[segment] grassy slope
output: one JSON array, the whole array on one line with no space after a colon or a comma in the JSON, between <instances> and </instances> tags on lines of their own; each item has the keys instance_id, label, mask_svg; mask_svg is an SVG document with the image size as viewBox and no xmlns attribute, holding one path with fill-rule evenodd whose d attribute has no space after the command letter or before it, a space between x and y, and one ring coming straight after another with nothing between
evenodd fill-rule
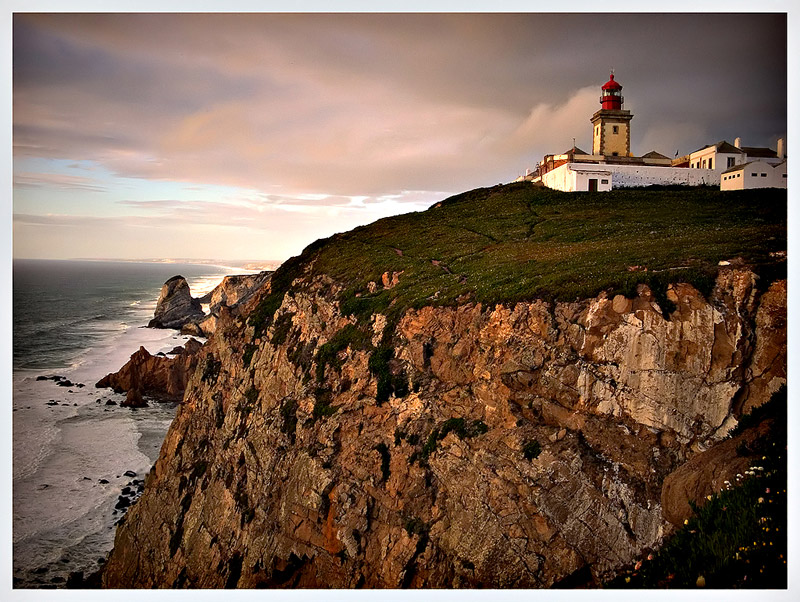
<instances>
[{"instance_id":1,"label":"grassy slope","mask_svg":"<svg viewBox=\"0 0 800 602\"><path fill-rule=\"evenodd\" d=\"M741 256L771 279L769 251L786 251L786 190L726 192L703 188L675 190L622 190L605 193L562 193L522 183L473 190L450 198L425 211L388 218L311 244L302 255L283 264L273 279L274 296L264 302L252 320L257 326L269 323L292 279L301 273L301 265L314 258L313 273L326 273L347 288L342 298L344 312L367 316L375 310L397 315L407 308L471 300L489 304L537 298L568 300L593 296L603 290L633 295L636 283L649 282L662 299L667 283L680 280L693 283L703 292L709 291L720 260ZM398 287L370 295L366 291L368 281L380 282L381 273L403 271ZM648 271L629 271L629 266L645 266Z\"/></svg>"}]
</instances>

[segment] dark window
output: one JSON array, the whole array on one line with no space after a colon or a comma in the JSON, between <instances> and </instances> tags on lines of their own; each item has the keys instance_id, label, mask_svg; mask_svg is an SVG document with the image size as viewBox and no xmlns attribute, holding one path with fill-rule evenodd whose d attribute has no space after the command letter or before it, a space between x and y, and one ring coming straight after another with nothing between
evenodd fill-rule
<instances>
[{"instance_id":1,"label":"dark window","mask_svg":"<svg viewBox=\"0 0 800 602\"><path fill-rule=\"evenodd\" d=\"M613 134L618 134L619 129L618 126L613 126L612 128Z\"/></svg>"},{"instance_id":2,"label":"dark window","mask_svg":"<svg viewBox=\"0 0 800 602\"><path fill-rule=\"evenodd\" d=\"M618 152L612 152L612 156L618 156Z\"/></svg>"},{"instance_id":3,"label":"dark window","mask_svg":"<svg viewBox=\"0 0 800 602\"><path fill-rule=\"evenodd\" d=\"M784 178L787 178L787 174L782 174L783 179Z\"/></svg>"},{"instance_id":4,"label":"dark window","mask_svg":"<svg viewBox=\"0 0 800 602\"><path fill-rule=\"evenodd\" d=\"M601 183L604 184L608 184L608 179L601 179ZM786 177L785 175L784 173L784 177Z\"/></svg>"},{"instance_id":5,"label":"dark window","mask_svg":"<svg viewBox=\"0 0 800 602\"><path fill-rule=\"evenodd\" d=\"M708 160L708 167L709 169L713 169L713 160L714 159L710 158Z\"/></svg>"},{"instance_id":6,"label":"dark window","mask_svg":"<svg viewBox=\"0 0 800 602\"><path fill-rule=\"evenodd\" d=\"M728 157L727 160L727 167L729 168L735 165L735 158L733 157Z\"/></svg>"},{"instance_id":7,"label":"dark window","mask_svg":"<svg viewBox=\"0 0 800 602\"><path fill-rule=\"evenodd\" d=\"M758 173L754 173L756 172L750 174L752 175L750 176L754 177L758 177Z\"/></svg>"},{"instance_id":8,"label":"dark window","mask_svg":"<svg viewBox=\"0 0 800 602\"><path fill-rule=\"evenodd\" d=\"M761 173L761 175L760 173L761 177L765 177L768 175L765 173Z\"/></svg>"}]
</instances>

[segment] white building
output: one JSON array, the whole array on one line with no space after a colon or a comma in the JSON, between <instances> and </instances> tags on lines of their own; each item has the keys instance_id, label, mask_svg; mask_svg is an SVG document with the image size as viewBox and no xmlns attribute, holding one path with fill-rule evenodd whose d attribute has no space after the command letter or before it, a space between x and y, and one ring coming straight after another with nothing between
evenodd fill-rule
<instances>
[{"instance_id":1,"label":"white building","mask_svg":"<svg viewBox=\"0 0 800 602\"><path fill-rule=\"evenodd\" d=\"M735 166L758 160L775 165L785 160L785 143L783 139L778 139L778 151L762 147L746 147L741 145L741 138L737 137L732 145L726 141L721 141L715 144L704 147L690 154L688 160L688 167L699 169L715 169L720 173Z\"/></svg>"},{"instance_id":2,"label":"white building","mask_svg":"<svg viewBox=\"0 0 800 602\"><path fill-rule=\"evenodd\" d=\"M726 169L746 162L746 155L742 149L725 141L721 141L715 144L707 146L694 152L689 154L689 168L694 169L712 169L716 170L720 173Z\"/></svg>"},{"instance_id":3,"label":"white building","mask_svg":"<svg viewBox=\"0 0 800 602\"><path fill-rule=\"evenodd\" d=\"M720 186L721 190L738 190L760 188L787 188L787 165L785 160L776 165L760 160L733 166L722 173Z\"/></svg>"},{"instance_id":4,"label":"white building","mask_svg":"<svg viewBox=\"0 0 800 602\"><path fill-rule=\"evenodd\" d=\"M599 163L566 163L541 175L540 179L543 184L550 188L566 192L585 191L608 191L612 189L656 185L677 185L696 186L707 185L714 186L718 185L720 176L715 170L637 165L627 165Z\"/></svg>"}]
</instances>

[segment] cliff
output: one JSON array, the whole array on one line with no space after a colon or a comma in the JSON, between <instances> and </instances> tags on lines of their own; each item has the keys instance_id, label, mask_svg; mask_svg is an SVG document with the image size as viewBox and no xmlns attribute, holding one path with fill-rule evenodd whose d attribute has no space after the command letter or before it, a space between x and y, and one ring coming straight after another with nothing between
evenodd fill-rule
<instances>
[{"instance_id":1,"label":"cliff","mask_svg":"<svg viewBox=\"0 0 800 602\"><path fill-rule=\"evenodd\" d=\"M245 311L224 313L207 345L141 497L122 522L102 578L105 587L551 587L576 577L598 584L662 542L682 516L681 497L690 489L698 496L715 482L688 483L680 468L718 444L743 412L764 402L786 379L786 281L773 268L786 240L779 198L771 216L746 196L710 197L711 208L686 205L685 194L633 192L605 196L598 207L579 207L578 198L513 186L474 192L445 202L423 214L395 218L317 243L281 267ZM671 245L642 245L684 234L680 220L710 233L670 254ZM632 246L623 241L624 215L637 215ZM684 266L690 260L694 271L653 271L659 262ZM449 228L460 224L445 243L423 235ZM605 208L603 222L577 223ZM757 227L747 217L752 210L762 217ZM732 237L731 223L749 235Z\"/></svg>"}]
</instances>

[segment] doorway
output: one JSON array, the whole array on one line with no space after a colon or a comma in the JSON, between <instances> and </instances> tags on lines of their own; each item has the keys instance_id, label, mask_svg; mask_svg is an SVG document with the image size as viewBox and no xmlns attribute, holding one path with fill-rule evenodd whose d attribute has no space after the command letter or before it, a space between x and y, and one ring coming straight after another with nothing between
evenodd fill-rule
<instances>
[{"instance_id":1,"label":"doorway","mask_svg":"<svg viewBox=\"0 0 800 602\"><path fill-rule=\"evenodd\" d=\"M590 178L588 181L588 191L592 192L597 191L598 183L598 179L594 178Z\"/></svg>"}]
</instances>

